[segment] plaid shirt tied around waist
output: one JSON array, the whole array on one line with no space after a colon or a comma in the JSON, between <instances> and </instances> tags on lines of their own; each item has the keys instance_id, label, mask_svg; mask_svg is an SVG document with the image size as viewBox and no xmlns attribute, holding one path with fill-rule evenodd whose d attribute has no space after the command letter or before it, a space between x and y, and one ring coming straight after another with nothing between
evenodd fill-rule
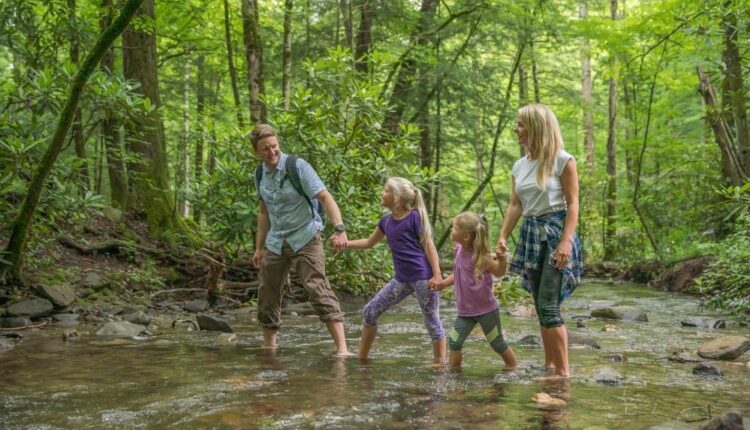
<instances>
[{"instance_id":1,"label":"plaid shirt tied around waist","mask_svg":"<svg viewBox=\"0 0 750 430\"><path fill-rule=\"evenodd\" d=\"M559 244L563 230L567 212L562 210L541 215L525 217L521 227L520 240L510 263L510 273L521 275L521 285L527 291L532 292L532 288L527 275L527 270L540 270L542 265L541 256L543 249L542 245L545 240L549 249L548 255L552 256ZM574 233L573 238L572 252L566 267L562 269L563 278L560 301L570 296L580 282L580 278L583 273L583 261L580 242L578 235Z\"/></svg>"}]
</instances>

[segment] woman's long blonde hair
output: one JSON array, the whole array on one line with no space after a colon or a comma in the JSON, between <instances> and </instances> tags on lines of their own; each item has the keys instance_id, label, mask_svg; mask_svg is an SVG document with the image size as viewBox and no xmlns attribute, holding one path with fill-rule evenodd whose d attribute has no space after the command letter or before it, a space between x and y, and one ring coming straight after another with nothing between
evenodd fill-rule
<instances>
[{"instance_id":1,"label":"woman's long blonde hair","mask_svg":"<svg viewBox=\"0 0 750 430\"><path fill-rule=\"evenodd\" d=\"M424 201L420 190L410 181L401 177L390 177L386 182L386 187L390 187L393 193L396 204L408 210L416 209L420 216L423 233L421 242L424 247L432 240L432 230Z\"/></svg>"},{"instance_id":2,"label":"woman's long blonde hair","mask_svg":"<svg viewBox=\"0 0 750 430\"><path fill-rule=\"evenodd\" d=\"M564 147L563 139L557 118L550 108L543 104L535 103L521 107L518 112L518 120L526 130L528 134L528 150L537 157L537 169L536 180L538 187L542 190L546 189L546 181L553 173L557 156Z\"/></svg>"},{"instance_id":3,"label":"woman's long blonde hair","mask_svg":"<svg viewBox=\"0 0 750 430\"><path fill-rule=\"evenodd\" d=\"M459 228L462 233L470 235L472 238L473 257L474 267L473 275L475 280L480 280L483 276L487 260L490 256L489 245L489 235L486 220L478 214L473 212L462 212L454 217L453 222Z\"/></svg>"}]
</instances>

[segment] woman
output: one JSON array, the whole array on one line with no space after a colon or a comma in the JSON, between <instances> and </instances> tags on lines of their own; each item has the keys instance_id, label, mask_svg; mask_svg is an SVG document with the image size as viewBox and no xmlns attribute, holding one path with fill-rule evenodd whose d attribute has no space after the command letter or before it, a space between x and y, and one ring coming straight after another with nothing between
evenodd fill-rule
<instances>
[{"instance_id":1,"label":"woman","mask_svg":"<svg viewBox=\"0 0 750 430\"><path fill-rule=\"evenodd\" d=\"M510 264L510 272L522 275L522 286L532 293L539 320L545 355L545 366L550 373L559 377L570 377L567 333L560 312L560 303L565 297L569 296L578 284L583 270L580 243L575 231L579 213L579 191L577 169L573 156L563 150L563 141L558 122L554 114L547 106L540 104L530 104L519 109L516 130L520 144L526 148L528 154L517 161L512 168L512 187L510 203L506 211L497 246L497 253L504 254L508 251L506 239L523 214L524 220L521 229L521 237Z\"/></svg>"}]
</instances>

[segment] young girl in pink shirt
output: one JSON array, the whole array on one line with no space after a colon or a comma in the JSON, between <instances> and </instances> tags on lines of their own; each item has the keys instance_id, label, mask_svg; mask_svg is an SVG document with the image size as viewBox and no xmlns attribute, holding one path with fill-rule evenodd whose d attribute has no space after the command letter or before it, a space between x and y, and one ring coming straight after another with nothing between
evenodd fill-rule
<instances>
[{"instance_id":1,"label":"young girl in pink shirt","mask_svg":"<svg viewBox=\"0 0 750 430\"><path fill-rule=\"evenodd\" d=\"M455 258L454 272L442 281L430 285L433 290L439 291L455 283L455 292L458 314L448 341L450 351L449 362L452 369L459 370L462 362L462 345L475 326L479 323L489 344L502 358L505 364L504 370L513 370L517 364L514 353L504 340L499 315L499 305L492 291L493 285L492 275L500 276L506 273L507 255L497 255L498 259L494 260L489 251L487 227L483 218L472 212L462 212L452 220L451 238L456 244L454 251Z\"/></svg>"}]
</instances>

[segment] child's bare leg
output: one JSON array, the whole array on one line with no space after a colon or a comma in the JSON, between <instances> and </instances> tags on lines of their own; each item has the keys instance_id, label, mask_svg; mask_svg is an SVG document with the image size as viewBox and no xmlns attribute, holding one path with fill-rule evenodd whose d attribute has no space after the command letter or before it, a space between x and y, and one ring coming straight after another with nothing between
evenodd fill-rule
<instances>
[{"instance_id":1,"label":"child's bare leg","mask_svg":"<svg viewBox=\"0 0 750 430\"><path fill-rule=\"evenodd\" d=\"M326 323L327 328L332 337L336 346L336 350L335 355L343 357L351 355L348 350L346 342L345 333L343 322L339 321L334 321L328 320Z\"/></svg>"},{"instance_id":2,"label":"child's bare leg","mask_svg":"<svg viewBox=\"0 0 750 430\"><path fill-rule=\"evenodd\" d=\"M263 328L263 336L264 340L263 345L264 348L277 348L277 330L267 328Z\"/></svg>"},{"instance_id":3,"label":"child's bare leg","mask_svg":"<svg viewBox=\"0 0 750 430\"><path fill-rule=\"evenodd\" d=\"M500 354L505 364L505 366L503 370L508 371L514 370L517 366L517 361L514 352L509 346L504 352Z\"/></svg>"},{"instance_id":4,"label":"child's bare leg","mask_svg":"<svg viewBox=\"0 0 750 430\"><path fill-rule=\"evenodd\" d=\"M368 358L371 349L375 339L377 332L377 326L371 326L363 325L362 330L362 334L359 345L358 352L358 358L364 360Z\"/></svg>"},{"instance_id":5,"label":"child's bare leg","mask_svg":"<svg viewBox=\"0 0 750 430\"><path fill-rule=\"evenodd\" d=\"M460 371L462 363L462 350L450 350L449 357L449 365L452 371Z\"/></svg>"},{"instance_id":6,"label":"child's bare leg","mask_svg":"<svg viewBox=\"0 0 750 430\"><path fill-rule=\"evenodd\" d=\"M445 362L446 348L446 339L442 338L433 342L433 363L438 364L442 364Z\"/></svg>"}]
</instances>

